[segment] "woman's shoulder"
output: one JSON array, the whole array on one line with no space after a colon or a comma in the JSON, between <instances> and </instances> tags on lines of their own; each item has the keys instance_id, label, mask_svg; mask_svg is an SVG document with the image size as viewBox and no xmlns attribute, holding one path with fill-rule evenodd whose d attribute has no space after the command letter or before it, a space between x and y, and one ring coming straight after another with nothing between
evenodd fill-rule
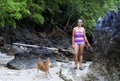
<instances>
[{"instance_id":1,"label":"woman's shoulder","mask_svg":"<svg viewBox=\"0 0 120 81\"><path fill-rule=\"evenodd\" d=\"M77 29L77 27L72 28L75 29Z\"/></svg>"},{"instance_id":2,"label":"woman's shoulder","mask_svg":"<svg viewBox=\"0 0 120 81\"><path fill-rule=\"evenodd\" d=\"M84 27L80 27L84 30L86 29Z\"/></svg>"}]
</instances>

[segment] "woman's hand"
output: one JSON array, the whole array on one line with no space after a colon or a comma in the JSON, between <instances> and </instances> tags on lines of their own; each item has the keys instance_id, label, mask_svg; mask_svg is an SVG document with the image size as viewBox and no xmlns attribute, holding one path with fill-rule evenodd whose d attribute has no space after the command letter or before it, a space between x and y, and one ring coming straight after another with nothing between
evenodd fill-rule
<instances>
[{"instance_id":1,"label":"woman's hand","mask_svg":"<svg viewBox=\"0 0 120 81\"><path fill-rule=\"evenodd\" d=\"M74 42L72 45L73 49L74 47Z\"/></svg>"},{"instance_id":2,"label":"woman's hand","mask_svg":"<svg viewBox=\"0 0 120 81\"><path fill-rule=\"evenodd\" d=\"M92 47L91 46L88 42L88 47Z\"/></svg>"}]
</instances>

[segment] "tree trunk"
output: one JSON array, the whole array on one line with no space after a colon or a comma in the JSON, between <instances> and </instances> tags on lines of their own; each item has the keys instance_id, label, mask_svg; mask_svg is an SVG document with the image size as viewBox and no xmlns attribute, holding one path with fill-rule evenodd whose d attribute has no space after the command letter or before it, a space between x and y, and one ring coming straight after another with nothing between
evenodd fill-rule
<instances>
[{"instance_id":1,"label":"tree trunk","mask_svg":"<svg viewBox=\"0 0 120 81\"><path fill-rule=\"evenodd\" d=\"M64 30L65 32L67 28L71 19L70 15L69 17L66 24L64 28Z\"/></svg>"}]
</instances>

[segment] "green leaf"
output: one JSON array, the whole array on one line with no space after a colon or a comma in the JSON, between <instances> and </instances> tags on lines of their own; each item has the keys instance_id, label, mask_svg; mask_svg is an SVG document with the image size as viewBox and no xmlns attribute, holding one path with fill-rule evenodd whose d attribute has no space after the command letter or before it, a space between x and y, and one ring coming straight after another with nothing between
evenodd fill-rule
<instances>
[{"instance_id":1,"label":"green leaf","mask_svg":"<svg viewBox=\"0 0 120 81\"><path fill-rule=\"evenodd\" d=\"M44 22L44 17L40 14L34 13L33 15L33 19L38 23L43 24Z\"/></svg>"}]
</instances>

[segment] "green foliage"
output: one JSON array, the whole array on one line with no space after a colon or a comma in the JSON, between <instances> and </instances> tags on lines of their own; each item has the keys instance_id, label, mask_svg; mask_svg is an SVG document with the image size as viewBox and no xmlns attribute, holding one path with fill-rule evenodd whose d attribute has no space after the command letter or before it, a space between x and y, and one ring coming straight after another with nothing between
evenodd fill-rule
<instances>
[{"instance_id":1,"label":"green foliage","mask_svg":"<svg viewBox=\"0 0 120 81\"><path fill-rule=\"evenodd\" d=\"M113 9L113 10L117 11L117 8L120 4L120 0L64 0L64 2L62 6L64 7L61 7L65 9L62 10L63 14L62 15L64 19L60 21L63 22L67 22L70 17L70 19L69 24L67 30L72 29L75 24L77 23L77 19L81 18L83 21L83 25L87 31L87 34L88 32L90 36L91 35L93 30L94 25L99 17L103 17L105 14L109 9Z\"/></svg>"},{"instance_id":2,"label":"green foliage","mask_svg":"<svg viewBox=\"0 0 120 81\"><path fill-rule=\"evenodd\" d=\"M40 14L35 13L32 15L35 22L42 24L44 23L44 17Z\"/></svg>"},{"instance_id":3,"label":"green foliage","mask_svg":"<svg viewBox=\"0 0 120 81\"><path fill-rule=\"evenodd\" d=\"M11 0L4 0L0 1L0 8L1 12L0 13L0 24L1 26L8 25L15 27L16 27L16 20L18 20L22 19L25 15L29 15L30 14L29 10L26 9L26 5L25 2L21 1L22 2L15 2Z\"/></svg>"},{"instance_id":4,"label":"green foliage","mask_svg":"<svg viewBox=\"0 0 120 81\"><path fill-rule=\"evenodd\" d=\"M103 17L105 14L109 9L115 9L113 10L117 11L117 8L120 4L120 0L0 0L0 11L1 9L0 16L0 25L3 26L8 25L6 26L11 26L16 27L17 22L21 22L21 20L26 21L21 23L27 25L28 23L34 27L37 25L41 26L39 27L45 27L43 28L49 31L52 27L53 28L57 26L61 28L62 29L67 32L71 31L74 26L76 26L77 20L77 19L81 18L83 21L83 26L84 26L88 34L91 35L93 30L93 27L96 21L99 17ZM30 22L32 23L29 23Z\"/></svg>"}]
</instances>

